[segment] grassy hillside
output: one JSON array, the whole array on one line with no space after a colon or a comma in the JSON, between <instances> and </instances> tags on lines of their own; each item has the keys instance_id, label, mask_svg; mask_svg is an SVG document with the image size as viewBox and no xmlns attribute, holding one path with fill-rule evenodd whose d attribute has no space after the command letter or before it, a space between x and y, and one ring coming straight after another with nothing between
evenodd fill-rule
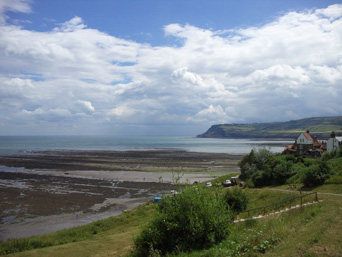
<instances>
[{"instance_id":1,"label":"grassy hillside","mask_svg":"<svg viewBox=\"0 0 342 257\"><path fill-rule=\"evenodd\" d=\"M310 134L315 135L320 139L328 139L331 132L342 133L342 116L336 116L332 117L321 117L309 118L284 122L260 123L238 124L226 124L214 125L206 132L196 137L202 138L284 138L295 139L302 132L310 130Z\"/></svg>"},{"instance_id":2,"label":"grassy hillside","mask_svg":"<svg viewBox=\"0 0 342 257\"><path fill-rule=\"evenodd\" d=\"M175 256L297 256L342 256L342 239L340 235L342 228L342 197L331 195L319 195L320 203L289 211L285 213L271 216L251 222L246 222L235 224L228 239L218 245L206 250L188 253L181 253ZM133 236L140 232L141 226L148 221L155 210L155 204L149 203L131 211L112 218L73 229L34 238L36 242L45 241L47 245L54 240L58 240L59 234L68 234L72 237L68 243L12 254L9 256L127 256L133 246ZM278 188L245 189L245 193L249 195L250 202L248 209L266 205L294 195L298 195L299 191L288 190L283 186ZM330 192L341 194L341 188L334 185L325 185L315 189L315 191ZM277 191L273 189L279 189L285 191ZM5 245L1 245L3 250Z\"/></svg>"}]
</instances>

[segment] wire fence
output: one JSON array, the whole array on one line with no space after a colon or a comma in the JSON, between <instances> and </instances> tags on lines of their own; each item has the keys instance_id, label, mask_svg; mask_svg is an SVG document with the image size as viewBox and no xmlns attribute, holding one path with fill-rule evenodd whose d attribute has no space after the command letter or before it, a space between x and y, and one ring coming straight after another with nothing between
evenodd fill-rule
<instances>
[{"instance_id":1,"label":"wire fence","mask_svg":"<svg viewBox=\"0 0 342 257\"><path fill-rule=\"evenodd\" d=\"M265 215L268 213L274 212L278 212L281 210L298 206L302 207L304 203L312 202L316 202L318 201L318 197L317 192L314 192L306 194L296 197L290 198L280 202L262 207L257 208L243 211L239 214L238 219L247 218L247 219L256 216Z\"/></svg>"}]
</instances>

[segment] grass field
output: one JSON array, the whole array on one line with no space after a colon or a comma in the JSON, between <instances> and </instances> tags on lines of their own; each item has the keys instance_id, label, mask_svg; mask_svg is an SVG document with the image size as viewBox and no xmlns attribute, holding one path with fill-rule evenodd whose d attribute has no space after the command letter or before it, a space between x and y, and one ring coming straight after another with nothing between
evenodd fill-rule
<instances>
[{"instance_id":1,"label":"grass field","mask_svg":"<svg viewBox=\"0 0 342 257\"><path fill-rule=\"evenodd\" d=\"M178 256L280 256L342 256L342 196L320 194L319 198L323 202L256 220L246 222L233 225L229 238L213 248L191 253L179 253ZM141 228L152 216L156 205L150 202L118 216L84 226L47 235L32 238L26 242L29 246L40 242L60 244L52 246L11 254L7 256L128 256L133 246L133 237L138 234ZM276 188L246 189L245 191L250 200L248 208L254 208L270 204L300 193L298 191L288 190L284 186ZM325 185L315 189L316 191L324 193L342 194L342 187L338 185ZM4 250L6 246L13 249L18 242L2 243L0 249ZM274 191L281 189L286 191Z\"/></svg>"}]
</instances>

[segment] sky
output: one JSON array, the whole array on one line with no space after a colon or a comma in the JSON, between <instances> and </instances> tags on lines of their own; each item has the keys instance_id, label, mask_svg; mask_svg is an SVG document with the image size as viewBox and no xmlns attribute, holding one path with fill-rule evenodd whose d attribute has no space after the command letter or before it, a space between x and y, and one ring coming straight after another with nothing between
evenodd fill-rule
<instances>
[{"instance_id":1,"label":"sky","mask_svg":"<svg viewBox=\"0 0 342 257\"><path fill-rule=\"evenodd\" d=\"M287 121L304 118L342 115L342 1L302 0L275 1L267 0L205 0L23 0L0 0L0 135L119 135L194 136L204 132L213 124Z\"/></svg>"}]
</instances>

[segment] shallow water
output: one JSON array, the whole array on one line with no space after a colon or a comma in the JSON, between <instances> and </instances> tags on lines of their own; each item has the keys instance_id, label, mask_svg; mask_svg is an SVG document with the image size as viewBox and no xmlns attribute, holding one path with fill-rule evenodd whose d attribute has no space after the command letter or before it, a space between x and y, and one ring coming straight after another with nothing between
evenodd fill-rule
<instances>
[{"instance_id":1,"label":"shallow water","mask_svg":"<svg viewBox=\"0 0 342 257\"><path fill-rule=\"evenodd\" d=\"M258 140L240 139L221 139L207 138L185 137L125 137L103 136L0 136L0 155L21 154L34 154L34 151L51 150L103 150L120 151L137 150L142 151L147 150L170 149L176 149L197 152L222 153L235 154L244 154L249 153L252 148L269 147L272 152L279 152L283 151L283 146L293 142L291 141Z\"/></svg>"}]
</instances>

